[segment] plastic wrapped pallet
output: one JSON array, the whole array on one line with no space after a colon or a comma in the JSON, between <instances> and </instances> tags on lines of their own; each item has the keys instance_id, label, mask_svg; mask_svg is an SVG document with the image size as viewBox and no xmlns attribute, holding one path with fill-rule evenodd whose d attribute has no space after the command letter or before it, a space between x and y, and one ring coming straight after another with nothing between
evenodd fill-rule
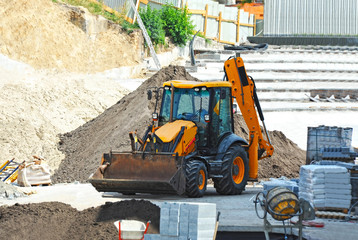
<instances>
[{"instance_id":1,"label":"plastic wrapped pallet","mask_svg":"<svg viewBox=\"0 0 358 240\"><path fill-rule=\"evenodd\" d=\"M330 165L307 165L300 168L300 179L299 190L300 192L299 196L309 201L317 208L349 208L351 199L351 191L350 176L345 167Z\"/></svg>"},{"instance_id":2,"label":"plastic wrapped pallet","mask_svg":"<svg viewBox=\"0 0 358 240\"><path fill-rule=\"evenodd\" d=\"M296 194L298 194L299 188L299 187L296 181L292 181L285 177L280 177L282 178L270 178L270 181L262 181L261 183L263 186L265 188L263 189L268 191L269 190L276 187L284 187L290 190Z\"/></svg>"},{"instance_id":3,"label":"plastic wrapped pallet","mask_svg":"<svg viewBox=\"0 0 358 240\"><path fill-rule=\"evenodd\" d=\"M321 161L323 158L323 153L321 150L325 148L351 148L352 136L353 128L344 128L332 126L324 126L323 125L316 127L308 127L307 136L307 142L306 163L309 164L315 161Z\"/></svg>"},{"instance_id":4,"label":"plastic wrapped pallet","mask_svg":"<svg viewBox=\"0 0 358 240\"><path fill-rule=\"evenodd\" d=\"M17 183L21 186L28 187L33 186L31 185L51 184L51 175L49 166L45 163L41 161L40 162L36 161L33 161L29 163L27 162L20 166L20 169L18 175Z\"/></svg>"}]
</instances>

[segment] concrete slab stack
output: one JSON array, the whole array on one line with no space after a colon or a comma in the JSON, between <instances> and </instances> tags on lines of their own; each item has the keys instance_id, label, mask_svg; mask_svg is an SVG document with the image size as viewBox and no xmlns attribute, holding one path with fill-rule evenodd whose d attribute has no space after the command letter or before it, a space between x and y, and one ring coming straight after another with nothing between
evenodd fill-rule
<instances>
[{"instance_id":1,"label":"concrete slab stack","mask_svg":"<svg viewBox=\"0 0 358 240\"><path fill-rule=\"evenodd\" d=\"M316 165L307 165L301 166L300 173L299 194L300 198L303 198L312 203L315 208L337 208L341 209L349 208L352 196L351 197L351 192L350 175L345 167L338 166Z\"/></svg>"},{"instance_id":2,"label":"concrete slab stack","mask_svg":"<svg viewBox=\"0 0 358 240\"><path fill-rule=\"evenodd\" d=\"M187 240L195 240L193 239L204 240L213 239L216 220L216 204L206 203L174 203L164 202L161 206L160 229L160 234L146 234L144 240L168 240L172 239Z\"/></svg>"}]
</instances>

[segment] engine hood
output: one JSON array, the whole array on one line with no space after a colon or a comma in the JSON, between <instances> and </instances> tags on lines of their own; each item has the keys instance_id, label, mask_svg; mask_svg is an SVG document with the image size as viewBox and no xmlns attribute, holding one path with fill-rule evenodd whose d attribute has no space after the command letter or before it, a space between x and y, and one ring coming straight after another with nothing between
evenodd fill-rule
<instances>
[{"instance_id":1,"label":"engine hood","mask_svg":"<svg viewBox=\"0 0 358 240\"><path fill-rule=\"evenodd\" d=\"M186 131L187 130L194 128L196 129L196 126L194 122L183 120L176 120L176 121L168 123L164 125L157 130L155 132L156 136L157 136L164 142L172 142L178 135L180 131L183 126L184 126Z\"/></svg>"}]
</instances>

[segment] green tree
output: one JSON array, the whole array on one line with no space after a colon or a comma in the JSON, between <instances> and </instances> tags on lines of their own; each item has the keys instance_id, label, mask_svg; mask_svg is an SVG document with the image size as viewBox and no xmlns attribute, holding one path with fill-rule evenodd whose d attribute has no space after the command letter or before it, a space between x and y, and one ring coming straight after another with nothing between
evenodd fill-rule
<instances>
[{"instance_id":1,"label":"green tree","mask_svg":"<svg viewBox=\"0 0 358 240\"><path fill-rule=\"evenodd\" d=\"M163 28L164 26L163 21L161 18L161 12L155 9L152 10L149 5L147 7L140 10L140 16L145 26L149 36L155 45L160 44L165 44L165 32Z\"/></svg>"},{"instance_id":2,"label":"green tree","mask_svg":"<svg viewBox=\"0 0 358 240\"><path fill-rule=\"evenodd\" d=\"M194 29L194 25L192 23L190 19L190 15L187 8L181 9L182 8L177 9L171 5L164 5L161 11L161 17L163 21L165 33L171 38L174 44L181 46L185 45L190 38L192 34Z\"/></svg>"}]
</instances>

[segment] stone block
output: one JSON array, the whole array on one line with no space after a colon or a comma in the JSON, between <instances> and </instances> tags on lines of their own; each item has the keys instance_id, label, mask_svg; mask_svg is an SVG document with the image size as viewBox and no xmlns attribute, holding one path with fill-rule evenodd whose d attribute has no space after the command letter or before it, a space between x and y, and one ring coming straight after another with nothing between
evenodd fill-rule
<instances>
[{"instance_id":1,"label":"stone block","mask_svg":"<svg viewBox=\"0 0 358 240\"><path fill-rule=\"evenodd\" d=\"M159 234L145 234L144 236L144 240L162 240L161 235Z\"/></svg>"}]
</instances>

